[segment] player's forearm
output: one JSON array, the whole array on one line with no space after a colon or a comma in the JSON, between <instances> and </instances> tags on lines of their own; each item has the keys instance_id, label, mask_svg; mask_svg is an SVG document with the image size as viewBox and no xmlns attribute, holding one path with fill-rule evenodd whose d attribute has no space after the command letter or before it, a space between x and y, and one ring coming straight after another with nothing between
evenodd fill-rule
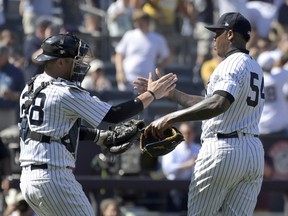
<instances>
[{"instance_id":1,"label":"player's forearm","mask_svg":"<svg viewBox=\"0 0 288 216\"><path fill-rule=\"evenodd\" d=\"M212 97L205 100L203 100L196 104L190 107L168 114L169 122L172 123L180 122L185 121L197 121L206 120L217 116L223 113L230 107L230 103L228 99L225 98L218 95L213 95Z\"/></svg>"},{"instance_id":2,"label":"player's forearm","mask_svg":"<svg viewBox=\"0 0 288 216\"><path fill-rule=\"evenodd\" d=\"M144 106L143 102L139 99L133 99L115 106L112 106L110 110L108 112L103 119L103 121L111 123L118 123L132 117L137 114L143 110ZM128 112L126 111L129 110Z\"/></svg>"},{"instance_id":3,"label":"player's forearm","mask_svg":"<svg viewBox=\"0 0 288 216\"><path fill-rule=\"evenodd\" d=\"M153 102L154 98L152 94L148 92L145 92L143 93L137 97L142 102L144 110L146 108Z\"/></svg>"},{"instance_id":4,"label":"player's forearm","mask_svg":"<svg viewBox=\"0 0 288 216\"><path fill-rule=\"evenodd\" d=\"M99 130L95 128L90 128L83 126L80 127L79 140L82 141L94 141L97 136L99 132Z\"/></svg>"},{"instance_id":5,"label":"player's forearm","mask_svg":"<svg viewBox=\"0 0 288 216\"><path fill-rule=\"evenodd\" d=\"M175 89L173 93L169 98L174 101L186 108L189 107L190 107L198 103L203 100L204 100L204 97L200 96L192 95L187 94L176 89Z\"/></svg>"}]
</instances>

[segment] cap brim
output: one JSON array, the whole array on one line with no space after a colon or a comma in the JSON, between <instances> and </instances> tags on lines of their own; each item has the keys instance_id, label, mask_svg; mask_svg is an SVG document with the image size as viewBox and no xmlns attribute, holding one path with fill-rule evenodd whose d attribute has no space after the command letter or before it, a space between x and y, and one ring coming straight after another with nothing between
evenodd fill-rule
<instances>
[{"instance_id":1,"label":"cap brim","mask_svg":"<svg viewBox=\"0 0 288 216\"><path fill-rule=\"evenodd\" d=\"M42 53L43 54L38 55L34 60L39 61L37 62L42 62L51 60L59 58L60 57L50 56L46 55Z\"/></svg>"},{"instance_id":2,"label":"cap brim","mask_svg":"<svg viewBox=\"0 0 288 216\"><path fill-rule=\"evenodd\" d=\"M225 29L225 27L215 24L213 25L205 26L205 28L209 30L214 32L220 29Z\"/></svg>"}]
</instances>

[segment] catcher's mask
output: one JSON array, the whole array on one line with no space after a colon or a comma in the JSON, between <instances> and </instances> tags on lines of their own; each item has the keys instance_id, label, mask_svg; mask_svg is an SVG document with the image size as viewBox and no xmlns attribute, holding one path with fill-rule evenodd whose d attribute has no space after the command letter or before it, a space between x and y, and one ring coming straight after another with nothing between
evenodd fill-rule
<instances>
[{"instance_id":1,"label":"catcher's mask","mask_svg":"<svg viewBox=\"0 0 288 216\"><path fill-rule=\"evenodd\" d=\"M80 85L84 78L90 67L89 63L82 61L89 51L91 55L91 51L88 44L83 41L76 36L70 33L65 34L60 34L51 36L44 40L41 46L43 52L35 58L35 60L41 62L53 60L59 58L74 58L73 66L71 73L71 78L70 80L75 82Z\"/></svg>"},{"instance_id":2,"label":"catcher's mask","mask_svg":"<svg viewBox=\"0 0 288 216\"><path fill-rule=\"evenodd\" d=\"M141 133L140 138L140 148L142 152L147 154L153 157L163 156L163 155L167 154L176 148L178 144L185 140L182 134L179 130L174 127L172 127L167 129L164 132L165 137L164 139L156 138L151 135L147 136L149 137L144 137L144 133Z\"/></svg>"}]
</instances>

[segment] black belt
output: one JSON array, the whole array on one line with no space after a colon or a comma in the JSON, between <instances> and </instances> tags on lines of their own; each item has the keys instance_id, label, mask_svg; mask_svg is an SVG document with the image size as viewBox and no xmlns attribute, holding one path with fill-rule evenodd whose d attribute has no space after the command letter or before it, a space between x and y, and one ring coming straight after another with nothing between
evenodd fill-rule
<instances>
[{"instance_id":1,"label":"black belt","mask_svg":"<svg viewBox=\"0 0 288 216\"><path fill-rule=\"evenodd\" d=\"M227 134L217 133L217 137L218 139L231 138L238 138L239 136L237 131L233 131L233 132ZM249 134L241 132L240 132L238 133L241 133L245 136ZM255 137L259 137L259 136L254 134L253 136Z\"/></svg>"},{"instance_id":2,"label":"black belt","mask_svg":"<svg viewBox=\"0 0 288 216\"><path fill-rule=\"evenodd\" d=\"M35 164L31 164L30 167L31 170L44 169L48 169L48 164L41 164L39 165Z\"/></svg>"},{"instance_id":3,"label":"black belt","mask_svg":"<svg viewBox=\"0 0 288 216\"><path fill-rule=\"evenodd\" d=\"M30 131L29 138L31 138L33 140L39 141L43 143L43 142L46 143L50 143L51 139L51 138L52 137L48 136L38 133Z\"/></svg>"},{"instance_id":4,"label":"black belt","mask_svg":"<svg viewBox=\"0 0 288 216\"><path fill-rule=\"evenodd\" d=\"M38 141L44 143L49 143L54 140L53 139L53 138L49 136L46 136L46 135L31 131L30 130L28 137L32 139L33 140ZM68 135L67 135L62 138L58 140L62 143L61 144L65 145L69 144L70 140ZM68 144L67 142L68 140Z\"/></svg>"},{"instance_id":5,"label":"black belt","mask_svg":"<svg viewBox=\"0 0 288 216\"><path fill-rule=\"evenodd\" d=\"M29 168L30 166L30 170L44 169L42 170L47 169L48 169L48 164L38 164L40 165L34 164L30 164L32 165L25 166L25 168ZM65 167L68 169L75 169L73 167L67 166Z\"/></svg>"}]
</instances>

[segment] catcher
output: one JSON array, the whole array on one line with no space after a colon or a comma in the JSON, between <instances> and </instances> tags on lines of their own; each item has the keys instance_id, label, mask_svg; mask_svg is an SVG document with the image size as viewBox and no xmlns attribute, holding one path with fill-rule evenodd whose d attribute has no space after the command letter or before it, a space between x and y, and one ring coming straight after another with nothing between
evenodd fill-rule
<instances>
[{"instance_id":1,"label":"catcher","mask_svg":"<svg viewBox=\"0 0 288 216\"><path fill-rule=\"evenodd\" d=\"M104 145L113 153L125 151L129 146L128 141L119 131L119 127L111 131L96 131L90 128L81 128L81 119L85 120L88 124L95 128L103 121L116 124L132 117L147 107L153 100L161 98L168 92L175 88L176 75L170 73L157 80L153 81L151 72L149 76L148 90L134 99L120 104L115 107L92 96L80 86L83 79L89 69L89 64L83 61L90 50L88 44L73 34L67 33L52 36L44 40L41 46L43 52L34 59L44 65L45 71L28 82L20 97L20 120L19 124L20 134L20 155L19 159L22 170L20 182L20 187L25 200L39 216L43 215L66 216L70 215L85 216L95 216L94 211L81 186L76 180L71 169L75 168L78 140L93 140L99 145ZM137 124L137 129L130 129L133 133L143 126Z\"/></svg>"}]
</instances>

